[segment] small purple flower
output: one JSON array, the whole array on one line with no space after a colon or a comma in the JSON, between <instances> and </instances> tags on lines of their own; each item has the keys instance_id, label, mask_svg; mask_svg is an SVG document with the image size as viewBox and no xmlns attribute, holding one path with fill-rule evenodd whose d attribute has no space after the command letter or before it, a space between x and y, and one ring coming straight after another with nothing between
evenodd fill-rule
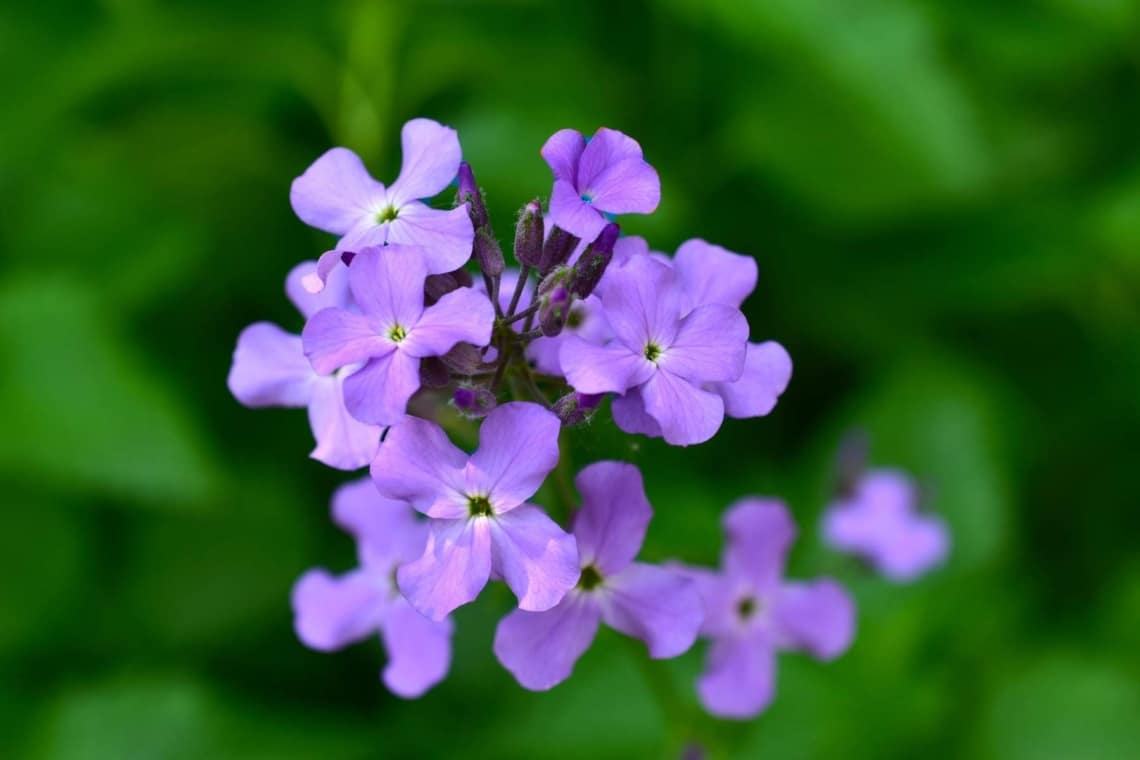
<instances>
[{"instance_id":1,"label":"small purple flower","mask_svg":"<svg viewBox=\"0 0 1140 760\"><path fill-rule=\"evenodd\" d=\"M822 660L832 660L847 650L854 636L855 606L843 587L828 578L807 583L784 581L785 556L795 537L795 527L782 501L746 497L732 506L723 519L727 540L720 574L704 569L686 568L691 578L696 581L706 609L701 635L712 641L698 686L700 701L711 714L728 718L750 718L764 710L774 696L776 654L782 650L803 650Z\"/></svg>"},{"instance_id":2,"label":"small purple flower","mask_svg":"<svg viewBox=\"0 0 1140 760\"><path fill-rule=\"evenodd\" d=\"M332 500L333 521L356 539L360 567L341 576L333 576L323 569L313 569L304 574L293 587L292 599L297 637L308 647L320 651L334 651L379 632L388 655L388 662L382 677L389 690L402 697L415 698L443 679L450 665L452 621L433 622L412 608L400 594L394 580L398 566L419 556L427 540L427 527L404 502L382 499L367 478L340 486Z\"/></svg>"},{"instance_id":3,"label":"small purple flower","mask_svg":"<svg viewBox=\"0 0 1140 760\"><path fill-rule=\"evenodd\" d=\"M612 332L606 323L600 300L597 295L592 294L586 298L573 302L561 333L552 337L540 337L532 341L527 348L527 356L541 372L552 375L562 375L562 370L559 358L561 348L569 336L576 336L593 344L602 345L612 337Z\"/></svg>"},{"instance_id":4,"label":"small purple flower","mask_svg":"<svg viewBox=\"0 0 1140 760\"><path fill-rule=\"evenodd\" d=\"M565 129L554 134L543 146L541 154L552 170L555 180L549 206L548 222L586 241L593 241L608 222L603 214L652 213L660 201L660 181L656 172L643 158L641 147L635 140L616 130L601 127L589 141L578 131Z\"/></svg>"},{"instance_id":5,"label":"small purple flower","mask_svg":"<svg viewBox=\"0 0 1140 760\"><path fill-rule=\"evenodd\" d=\"M314 371L303 353L301 336L292 334L271 323L260 322L247 327L239 337L227 382L232 394L243 404L250 407L307 407L312 431L317 445L309 456L327 465L342 470L351 470L366 466L375 455L379 444L381 428L361 422L349 415L344 405L344 382L356 369L350 366L330 375L321 375ZM301 281L315 271L316 263L311 261L300 264L288 274L285 291L306 318L325 307L353 308L349 294L347 269L333 274L326 289L319 294L311 294L302 287Z\"/></svg>"},{"instance_id":6,"label":"small purple flower","mask_svg":"<svg viewBox=\"0 0 1140 760\"><path fill-rule=\"evenodd\" d=\"M862 475L856 483L852 493L833 502L825 513L822 530L825 542L837 550L857 555L867 560L881 574L891 580L902 583L911 581L944 562L949 550L949 533L942 519L918 511L919 493L913 482L902 472L891 470L873 470Z\"/></svg>"},{"instance_id":7,"label":"small purple flower","mask_svg":"<svg viewBox=\"0 0 1140 760\"><path fill-rule=\"evenodd\" d=\"M582 498L582 508L575 517L573 532L577 540L581 567L580 581L557 606L543 612L513 611L498 624L494 642L495 655L525 688L544 691L568 678L577 660L591 644L600 622L645 642L652 658L672 658L688 650L695 640L703 617L701 600L693 584L675 571L633 561L643 542L652 513L638 468L630 464L608 461L592 464L581 471L575 481Z\"/></svg>"},{"instance_id":8,"label":"small purple flower","mask_svg":"<svg viewBox=\"0 0 1140 760\"><path fill-rule=\"evenodd\" d=\"M535 403L511 402L496 408L486 417L479 432L479 449L469 457L450 442L441 428L420 418L409 417L391 428L372 465L372 478L383 497L408 501L417 510L431 518L428 542L421 557L398 570L399 587L411 604L433 619L440 620L454 609L475 599L492 575L505 581L518 598L520 610L542 611L554 607L578 580L579 568L575 541L537 506L525 503L538 489L558 460L559 418Z\"/></svg>"},{"instance_id":9,"label":"small purple flower","mask_svg":"<svg viewBox=\"0 0 1140 760\"><path fill-rule=\"evenodd\" d=\"M566 338L559 357L568 382L580 393L625 393L637 391L648 415L658 424L666 441L675 445L688 445L708 441L719 428L724 416L724 403L720 395L705 389L706 384L737 381L745 367L748 325L738 308L716 303L702 305L687 312L684 308L684 293L678 287L673 269L647 256L636 256L604 278L600 295L604 316L616 339L601 347L573 335Z\"/></svg>"},{"instance_id":10,"label":"small purple flower","mask_svg":"<svg viewBox=\"0 0 1140 760\"><path fill-rule=\"evenodd\" d=\"M404 416L409 399L420 387L420 359L444 355L460 341L482 346L490 340L494 319L493 307L485 295L471 288L460 287L442 296L434 305L424 308L424 284L426 277L422 258L402 245L394 244L360 251L349 268L349 287L362 314L336 307L324 309L311 317L302 332L304 350L317 373L329 373L339 368L364 363L344 383L346 409L359 421L382 425L394 424Z\"/></svg>"},{"instance_id":11,"label":"small purple flower","mask_svg":"<svg viewBox=\"0 0 1140 760\"><path fill-rule=\"evenodd\" d=\"M408 250L421 256L428 274L440 274L460 268L471 256L475 233L465 204L450 210L433 209L419 200L436 196L455 179L462 156L456 131L428 119L421 118L408 121L401 130L403 164L397 180L388 188L370 176L357 154L340 146L327 151L293 182L289 199L297 216L309 225L341 237L334 248L322 256L315 276L306 279L305 287L316 293L344 252L358 252L366 248L391 243L419 246Z\"/></svg>"}]
</instances>

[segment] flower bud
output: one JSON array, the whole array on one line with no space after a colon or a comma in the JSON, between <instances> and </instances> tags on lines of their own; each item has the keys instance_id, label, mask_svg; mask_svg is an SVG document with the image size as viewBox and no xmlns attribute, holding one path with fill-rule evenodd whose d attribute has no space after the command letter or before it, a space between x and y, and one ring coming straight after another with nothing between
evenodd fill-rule
<instances>
[{"instance_id":1,"label":"flower bud","mask_svg":"<svg viewBox=\"0 0 1140 760\"><path fill-rule=\"evenodd\" d=\"M476 229L473 247L473 254L482 272L491 277L496 277L502 274L505 265L502 251L500 245L491 232L489 227L482 227Z\"/></svg>"},{"instance_id":2,"label":"flower bud","mask_svg":"<svg viewBox=\"0 0 1140 760\"><path fill-rule=\"evenodd\" d=\"M544 336L553 337L560 334L565 324L571 300L571 295L567 288L562 285L558 285L542 297L538 313L539 325Z\"/></svg>"},{"instance_id":3,"label":"flower bud","mask_svg":"<svg viewBox=\"0 0 1140 760\"><path fill-rule=\"evenodd\" d=\"M589 420L596 411L603 397L603 394L584 394L576 392L572 392L556 400L553 406L553 410L565 426L574 426Z\"/></svg>"},{"instance_id":4,"label":"flower bud","mask_svg":"<svg viewBox=\"0 0 1140 760\"><path fill-rule=\"evenodd\" d=\"M426 278L424 287L425 305L430 306L437 302L442 296L458 288L459 284L451 272L437 275L431 275Z\"/></svg>"},{"instance_id":5,"label":"flower bud","mask_svg":"<svg viewBox=\"0 0 1140 760\"><path fill-rule=\"evenodd\" d=\"M575 266L575 274L571 283L571 290L574 295L580 298L584 298L591 294L601 279L613 256L613 249L620 231L619 225L610 222L598 236L585 250Z\"/></svg>"},{"instance_id":6,"label":"flower bud","mask_svg":"<svg viewBox=\"0 0 1140 760\"><path fill-rule=\"evenodd\" d=\"M543 249L539 269L543 273L563 264L567 261L580 241L577 237L555 225L546 241Z\"/></svg>"},{"instance_id":7,"label":"flower bud","mask_svg":"<svg viewBox=\"0 0 1140 760\"><path fill-rule=\"evenodd\" d=\"M540 266L543 257L544 223L541 205L535 200L527 203L521 214L517 225L514 246L515 257L520 263L544 271Z\"/></svg>"},{"instance_id":8,"label":"flower bud","mask_svg":"<svg viewBox=\"0 0 1140 760\"><path fill-rule=\"evenodd\" d=\"M456 388L453 397L453 403L457 410L465 416L472 418L481 418L494 409L497 404L495 396L487 388L462 385Z\"/></svg>"},{"instance_id":9,"label":"flower bud","mask_svg":"<svg viewBox=\"0 0 1140 760\"><path fill-rule=\"evenodd\" d=\"M466 162L462 162L459 167L458 176L458 190L456 198L456 205L467 203L470 218L476 231L488 226L489 218L481 192L475 180L470 165Z\"/></svg>"},{"instance_id":10,"label":"flower bud","mask_svg":"<svg viewBox=\"0 0 1140 760\"><path fill-rule=\"evenodd\" d=\"M426 357L420 361L419 371L421 387L429 389L444 388L450 381L450 373L444 362L439 357Z\"/></svg>"},{"instance_id":11,"label":"flower bud","mask_svg":"<svg viewBox=\"0 0 1140 760\"><path fill-rule=\"evenodd\" d=\"M479 348L467 343L458 343L449 351L440 358L451 372L460 375L471 375L478 371L482 364L482 354Z\"/></svg>"}]
</instances>

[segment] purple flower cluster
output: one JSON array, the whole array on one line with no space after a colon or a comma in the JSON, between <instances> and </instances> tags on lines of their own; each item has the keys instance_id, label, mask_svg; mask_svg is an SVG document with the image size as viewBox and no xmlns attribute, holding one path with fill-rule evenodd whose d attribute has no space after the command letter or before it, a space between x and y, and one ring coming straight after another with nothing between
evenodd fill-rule
<instances>
[{"instance_id":1,"label":"purple flower cluster","mask_svg":"<svg viewBox=\"0 0 1140 760\"><path fill-rule=\"evenodd\" d=\"M562 429L587 423L609 401L617 427L683 447L713 438L725 419L768 415L791 379L791 358L777 342L753 342L741 306L758 281L756 261L699 239L685 241L673 256L653 252L643 238L621 236L615 215L653 213L660 199L660 182L637 142L618 131L602 128L590 138L570 129L557 132L541 149L555 179L548 204L530 200L519 214L512 251L519 268L510 269L454 130L423 118L403 126L403 168L389 188L372 178L354 152L333 147L294 181L290 201L302 221L339 237L331 251L290 271L285 289L306 320L299 337L269 323L255 323L240 335L228 383L235 397L248 406L307 407L316 445L311 457L343 471L370 467L370 478L345 484L333 497L333 520L357 542L359 567L341 576L311 569L292 591L297 636L310 648L329 651L378 633L389 658L382 679L398 696L417 697L444 677L451 661L452 611L475 600L490 581L503 581L518 600L496 629L493 653L526 689L549 689L567 678L602 624L645 643L650 658L678 657L703 636L713 641L698 691L709 712L728 717L754 716L773 696L775 652L795 648L828 660L844 652L854 635L854 605L835 581L784 582L782 565L796 530L779 502L746 498L727 513L728 546L721 575L674 563L658 565L637 561L653 512L638 468L607 460L584 466L575 479L580 505L569 495L570 464L559 440ZM897 573L901 560L887 559L879 537L919 528L865 515L876 496L836 506L828 533L836 545L872 556ZM560 469L559 511L567 528L533 500L556 467ZM453 209L437 209L427 203L455 181L459 188ZM477 438L471 454L452 443L449 433L468 443Z\"/></svg>"}]
</instances>

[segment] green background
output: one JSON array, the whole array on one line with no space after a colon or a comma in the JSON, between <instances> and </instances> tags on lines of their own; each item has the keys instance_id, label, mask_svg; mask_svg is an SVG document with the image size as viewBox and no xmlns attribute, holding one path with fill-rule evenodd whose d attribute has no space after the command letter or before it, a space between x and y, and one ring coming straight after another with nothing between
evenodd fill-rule
<instances>
[{"instance_id":1,"label":"green background","mask_svg":"<svg viewBox=\"0 0 1140 760\"><path fill-rule=\"evenodd\" d=\"M0 756L42 758L658 757L694 742L720 757L862 757L1119 758L1140 747L1140 518L1135 477L1140 438L1140 4L1134 0L722 0L376 3L15 0L0 8L0 487ZM348 569L354 552L327 519L327 496L345 477L305 458L312 444L303 411L242 409L228 394L224 381L238 330L261 318L300 330L281 285L290 266L325 249L328 238L296 221L288 205L289 182L331 144L353 147L382 180L395 178L400 124L422 114L455 126L505 239L518 206L551 186L537 149L557 128L611 126L635 136L662 177L663 200L656 216L623 220L663 251L697 235L758 258L761 284L746 306L755 339L780 339L796 363L791 387L769 419L728 422L713 442L687 450L616 434L604 418L574 440L577 464L613 456L641 464L657 514L642 557L714 563L720 548L719 513L741 493L783 495L802 526L791 569L800 578L833 573L849 584L861 608L855 647L834 665L784 656L775 706L754 722L724 723L699 718L691 688L704 648L650 669L639 647L605 631L566 684L539 696L518 688L489 652L494 623L511 605L501 586L460 612L451 677L421 701L400 702L381 688L378 641L330 656L305 651L291 633L289 585L308 566ZM933 488L956 542L949 566L912 586L890 586L821 548L816 529L838 440L855 425L872 434L874 463L904 466Z\"/></svg>"}]
</instances>

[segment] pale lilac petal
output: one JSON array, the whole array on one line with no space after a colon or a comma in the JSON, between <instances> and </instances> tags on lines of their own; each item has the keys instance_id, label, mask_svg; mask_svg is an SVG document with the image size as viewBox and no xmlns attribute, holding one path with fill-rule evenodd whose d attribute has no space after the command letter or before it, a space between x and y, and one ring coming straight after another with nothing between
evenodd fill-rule
<instances>
[{"instance_id":1,"label":"pale lilac petal","mask_svg":"<svg viewBox=\"0 0 1140 760\"><path fill-rule=\"evenodd\" d=\"M317 377L303 353L301 338L267 322L259 322L245 328L239 336L227 382L230 391L239 402L250 407L282 406L287 407L301 407L307 405L311 397L313 384Z\"/></svg>"},{"instance_id":2,"label":"pale lilac petal","mask_svg":"<svg viewBox=\"0 0 1140 760\"><path fill-rule=\"evenodd\" d=\"M474 238L474 230L465 205L450 210L434 209L418 202L412 202L401 207L398 218L388 224L388 242L420 246L423 250L423 258L427 274L441 274L453 271L463 266L471 257Z\"/></svg>"},{"instance_id":3,"label":"pale lilac petal","mask_svg":"<svg viewBox=\"0 0 1140 760\"><path fill-rule=\"evenodd\" d=\"M423 259L425 254L421 249L394 244L387 246L368 249L357 254L349 268L349 282L353 298L358 307L373 320L374 325L387 328L398 324L406 329L416 324L423 313L424 283L427 276Z\"/></svg>"},{"instance_id":4,"label":"pale lilac petal","mask_svg":"<svg viewBox=\"0 0 1140 760\"><path fill-rule=\"evenodd\" d=\"M362 565L387 574L392 566L413 560L422 555L427 539L427 522L417 518L413 509L405 502L381 497L371 479L366 477L342 485L334 492L331 508L334 523L354 537L357 541Z\"/></svg>"},{"instance_id":5,"label":"pale lilac petal","mask_svg":"<svg viewBox=\"0 0 1140 760\"><path fill-rule=\"evenodd\" d=\"M371 178L359 157L349 149L337 147L329 150L321 156L301 175L293 181L290 194L292 208L300 219L309 225L336 235L344 235L364 217L372 216L380 210L385 194L384 185Z\"/></svg>"},{"instance_id":6,"label":"pale lilac petal","mask_svg":"<svg viewBox=\"0 0 1140 760\"><path fill-rule=\"evenodd\" d=\"M649 244L645 238L638 236L624 236L619 238L614 247L613 254L613 258L610 266L622 266L631 259L635 257L647 255L650 253Z\"/></svg>"},{"instance_id":7,"label":"pale lilac petal","mask_svg":"<svg viewBox=\"0 0 1140 760\"><path fill-rule=\"evenodd\" d=\"M497 627L494 640L494 653L500 662L523 687L535 691L547 690L567 679L570 675L576 662L589 647L595 637L601 614L596 604L584 594L568 593L557 606L542 612L515 610L501 620Z\"/></svg>"},{"instance_id":8,"label":"pale lilac petal","mask_svg":"<svg viewBox=\"0 0 1140 760\"><path fill-rule=\"evenodd\" d=\"M611 406L611 413L618 428L627 433L645 435L651 437L662 437L662 431L658 422L645 411L644 401L641 396L639 388L632 388L623 395L614 397Z\"/></svg>"},{"instance_id":9,"label":"pale lilac petal","mask_svg":"<svg viewBox=\"0 0 1140 760\"><path fill-rule=\"evenodd\" d=\"M341 270L343 251L338 247L325 252L319 256L314 270L301 276L300 285L305 291L311 294L318 294L325 288L327 280L332 276L333 272ZM347 274L344 272L344 282L347 290ZM300 309L300 302L294 298L294 302Z\"/></svg>"},{"instance_id":10,"label":"pale lilac petal","mask_svg":"<svg viewBox=\"0 0 1140 760\"><path fill-rule=\"evenodd\" d=\"M575 186L584 192L591 187L595 179L613 165L626 160L641 160L643 156L640 145L632 138L619 131L603 127L598 130L585 146L579 159Z\"/></svg>"},{"instance_id":11,"label":"pale lilac petal","mask_svg":"<svg viewBox=\"0 0 1140 760\"><path fill-rule=\"evenodd\" d=\"M780 344L773 341L768 341L759 344L748 343L743 373L737 381L713 383L709 388L723 398L727 415L739 419L763 416L771 412L790 381L792 372L792 362L787 352Z\"/></svg>"},{"instance_id":12,"label":"pale lilac petal","mask_svg":"<svg viewBox=\"0 0 1140 760\"><path fill-rule=\"evenodd\" d=\"M709 713L722 718L745 719L756 716L770 704L774 695L775 681L775 654L770 644L760 636L748 638L725 638L715 641L711 646L707 657L705 670L698 680L698 693L701 703Z\"/></svg>"},{"instance_id":13,"label":"pale lilac petal","mask_svg":"<svg viewBox=\"0 0 1140 760\"><path fill-rule=\"evenodd\" d=\"M621 160L609 166L594 179L583 191L590 198L594 208L612 214L637 213L647 214L655 211L660 201L660 180L655 169L640 158Z\"/></svg>"},{"instance_id":14,"label":"pale lilac petal","mask_svg":"<svg viewBox=\"0 0 1140 760\"><path fill-rule=\"evenodd\" d=\"M577 541L582 566L594 565L603 577L623 571L630 564L641 548L653 511L645 492L642 476L637 467L631 464L613 461L602 461L589 465L580 471L575 479L575 484L581 497L581 507L575 515L572 531Z\"/></svg>"},{"instance_id":15,"label":"pale lilac petal","mask_svg":"<svg viewBox=\"0 0 1140 760\"><path fill-rule=\"evenodd\" d=\"M429 521L429 538L423 554L419 559L401 566L397 573L399 588L409 602L420 612L435 621L443 620L454 609L475 599L489 580L492 566L492 554L490 518L437 519Z\"/></svg>"},{"instance_id":16,"label":"pale lilac petal","mask_svg":"<svg viewBox=\"0 0 1140 760\"><path fill-rule=\"evenodd\" d=\"M796 528L784 503L778 500L747 497L736 501L724 515L723 523L727 539L723 562L727 576L748 580L755 590L763 592L775 589L783 575L787 553L796 537Z\"/></svg>"},{"instance_id":17,"label":"pale lilac petal","mask_svg":"<svg viewBox=\"0 0 1140 760\"><path fill-rule=\"evenodd\" d=\"M287 296L306 319L324 308L335 307L349 309L351 302L348 286L348 274L347 267L336 267L327 273L327 278L320 278L317 273L319 263L314 261L304 261L293 268L288 274L285 287ZM322 283L322 287L314 293L305 283L313 281L315 277ZM334 253L338 261L340 253Z\"/></svg>"},{"instance_id":18,"label":"pale lilac petal","mask_svg":"<svg viewBox=\"0 0 1140 760\"><path fill-rule=\"evenodd\" d=\"M399 176L389 189L388 202L398 209L409 201L433 197L446 188L456 176L462 156L457 131L426 118L418 118L406 122L401 131L402 155L402 166Z\"/></svg>"},{"instance_id":19,"label":"pale lilac petal","mask_svg":"<svg viewBox=\"0 0 1140 760\"><path fill-rule=\"evenodd\" d=\"M419 357L442 356L458 343L463 342L478 346L486 346L490 341L495 318L494 308L486 295L472 288L461 287L444 295L433 305L425 309L419 320L409 332L400 349L410 355Z\"/></svg>"},{"instance_id":20,"label":"pale lilac petal","mask_svg":"<svg viewBox=\"0 0 1140 760\"><path fill-rule=\"evenodd\" d=\"M606 603L603 608L605 622L611 627L645 642L652 658L668 658L677 656L688 650L695 641L704 617L702 601L694 584L682 576L667 569L635 562L616 575L605 577L606 591Z\"/></svg>"},{"instance_id":21,"label":"pale lilac petal","mask_svg":"<svg viewBox=\"0 0 1140 760\"><path fill-rule=\"evenodd\" d=\"M555 181L549 203L549 211L547 219L551 226L557 226L578 237L583 241L593 241L608 223L598 210L582 199L577 189L568 181L559 179Z\"/></svg>"},{"instance_id":22,"label":"pale lilac petal","mask_svg":"<svg viewBox=\"0 0 1140 760\"><path fill-rule=\"evenodd\" d=\"M421 614L403 599L397 599L390 607L381 625L381 634L388 657L388 661L382 675L385 685L395 694L404 698L416 698L441 681L448 674L451 658L451 639L453 628L451 620L433 621Z\"/></svg>"},{"instance_id":23,"label":"pale lilac petal","mask_svg":"<svg viewBox=\"0 0 1140 760\"><path fill-rule=\"evenodd\" d=\"M671 269L650 257L634 257L622 266L612 271L608 270L599 287L599 292L607 322L618 340L639 355L643 354L648 342L652 341L663 349L674 342L680 318L680 295Z\"/></svg>"},{"instance_id":24,"label":"pale lilac petal","mask_svg":"<svg viewBox=\"0 0 1140 760\"><path fill-rule=\"evenodd\" d=\"M292 605L294 613L294 628L299 639L309 648L321 651L336 650L370 635L378 629L387 605L386 590L364 571L355 571L336 578L321 568L307 571L296 583L292 592Z\"/></svg>"},{"instance_id":25,"label":"pale lilac petal","mask_svg":"<svg viewBox=\"0 0 1140 760\"><path fill-rule=\"evenodd\" d=\"M575 130L569 129L564 129L557 132L548 139L540 151L543 158L550 167L556 180L568 180L572 184L576 181L579 160L586 145L586 141L582 134Z\"/></svg>"},{"instance_id":26,"label":"pale lilac petal","mask_svg":"<svg viewBox=\"0 0 1140 760\"><path fill-rule=\"evenodd\" d=\"M371 476L380 494L387 498L408 501L417 511L437 518L466 518L468 514L467 499L463 492L465 486L463 470L467 462L467 455L452 444L445 433L438 425L416 417L407 417L398 424L392 426L372 463Z\"/></svg>"},{"instance_id":27,"label":"pale lilac petal","mask_svg":"<svg viewBox=\"0 0 1140 760\"><path fill-rule=\"evenodd\" d=\"M723 401L715 394L705 391L667 371L658 370L640 389L647 413L655 419L661 428L664 439L672 445L684 446L702 443L712 438L719 429L724 417Z\"/></svg>"},{"instance_id":28,"label":"pale lilac petal","mask_svg":"<svg viewBox=\"0 0 1140 760\"><path fill-rule=\"evenodd\" d=\"M505 580L518 599L520 609L531 611L543 611L555 606L578 581L580 574L580 566L574 537L566 533L539 508L533 505L526 504L493 518L484 518L490 525L495 574Z\"/></svg>"},{"instance_id":29,"label":"pale lilac petal","mask_svg":"<svg viewBox=\"0 0 1140 760\"><path fill-rule=\"evenodd\" d=\"M363 219L337 242L335 252L342 254L348 252L355 253L387 244L392 223L386 222L379 222L374 216L364 217ZM320 259L324 262L324 254Z\"/></svg>"},{"instance_id":30,"label":"pale lilac petal","mask_svg":"<svg viewBox=\"0 0 1140 760\"><path fill-rule=\"evenodd\" d=\"M559 358L562 346L568 336L564 329L564 333L553 337L540 337L532 341L526 348L526 356L534 365L539 372L551 375L561 375L562 371Z\"/></svg>"},{"instance_id":31,"label":"pale lilac petal","mask_svg":"<svg viewBox=\"0 0 1140 760\"><path fill-rule=\"evenodd\" d=\"M340 376L317 377L308 411L310 424L316 443L310 457L331 467L343 470L354 470L368 465L376 455L380 442L382 428L361 422L350 415L345 407L343 395L344 377Z\"/></svg>"},{"instance_id":32,"label":"pale lilac petal","mask_svg":"<svg viewBox=\"0 0 1140 760\"><path fill-rule=\"evenodd\" d=\"M336 308L329 308L320 311L307 321L302 333L303 350L314 370L321 374L328 374L342 367L363 362L374 356L381 356L393 350L393 344L377 333L371 321L364 316Z\"/></svg>"},{"instance_id":33,"label":"pale lilac petal","mask_svg":"<svg viewBox=\"0 0 1140 760\"><path fill-rule=\"evenodd\" d=\"M715 304L697 307L681 321L675 339L664 351L658 360L658 366L677 376L697 382L738 380L743 373L748 342L749 327L743 314L736 308Z\"/></svg>"},{"instance_id":34,"label":"pale lilac petal","mask_svg":"<svg viewBox=\"0 0 1140 760\"><path fill-rule=\"evenodd\" d=\"M467 486L489 497L497 513L509 510L524 501L535 493L559 459L558 437L561 425L556 415L538 404L523 402L511 402L498 407L487 416L479 430L479 447L471 457Z\"/></svg>"},{"instance_id":35,"label":"pale lilac petal","mask_svg":"<svg viewBox=\"0 0 1140 760\"><path fill-rule=\"evenodd\" d=\"M576 336L567 336L563 342L559 356L559 361L568 383L578 391L591 394L613 392L622 393L645 382L654 374L654 367L642 354L632 352L627 346L615 343L604 346L594 344Z\"/></svg>"},{"instance_id":36,"label":"pale lilac petal","mask_svg":"<svg viewBox=\"0 0 1140 760\"><path fill-rule=\"evenodd\" d=\"M833 580L823 579L808 583L789 583L780 589L772 611L773 625L783 646L807 651L822 660L830 660L845 652L853 640L855 628L855 605L843 587Z\"/></svg>"},{"instance_id":37,"label":"pale lilac petal","mask_svg":"<svg viewBox=\"0 0 1140 760\"><path fill-rule=\"evenodd\" d=\"M700 628L700 635L709 638L717 638L740 634L740 624L737 608L740 596L740 585L737 581L709 568L698 567L676 563L668 563L665 567L688 580L701 599L703 610L703 618Z\"/></svg>"},{"instance_id":38,"label":"pale lilac petal","mask_svg":"<svg viewBox=\"0 0 1140 760\"><path fill-rule=\"evenodd\" d=\"M691 239L681 245L674 258L674 268L687 297L689 308L715 303L738 308L756 287L758 272L756 261L752 257L733 253L720 246L709 243L701 239Z\"/></svg>"}]
</instances>

